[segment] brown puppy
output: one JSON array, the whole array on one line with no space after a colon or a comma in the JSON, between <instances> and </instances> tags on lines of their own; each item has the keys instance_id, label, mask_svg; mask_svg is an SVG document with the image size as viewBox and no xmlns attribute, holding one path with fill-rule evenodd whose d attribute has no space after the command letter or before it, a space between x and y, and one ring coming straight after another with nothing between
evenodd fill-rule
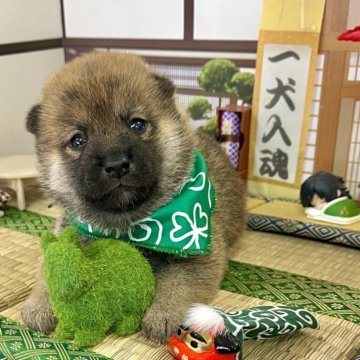
<instances>
[{"instance_id":1,"label":"brown puppy","mask_svg":"<svg viewBox=\"0 0 360 360\"><path fill-rule=\"evenodd\" d=\"M41 174L41 182L46 191L70 213L75 213L88 222L102 228L113 228L125 233L130 224L144 218L171 200L188 178L193 165L193 149L198 147L205 158L210 178L216 189L217 205L212 221L211 255L191 256L184 259L147 250L143 252L151 262L157 281L156 296L143 321L143 332L152 340L162 343L175 331L189 305L194 302L210 302L216 293L227 267L230 245L238 239L243 226L243 187L220 146L208 136L193 129L187 116L176 102L174 94L175 88L169 80L155 73L137 56L110 53L95 53L69 62L45 83L40 103L32 108L27 119L27 129L36 136L36 148ZM46 287L41 274L29 298L24 305L22 311L23 320L29 326L48 333L54 328L55 320L48 299ZM57 222L56 231L60 231L68 222L66 214Z\"/></svg>"}]
</instances>

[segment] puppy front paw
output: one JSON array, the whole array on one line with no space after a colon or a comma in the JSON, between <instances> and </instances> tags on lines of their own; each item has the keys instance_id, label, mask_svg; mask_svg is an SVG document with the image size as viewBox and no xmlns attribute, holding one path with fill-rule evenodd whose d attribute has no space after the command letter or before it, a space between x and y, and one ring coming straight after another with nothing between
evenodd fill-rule
<instances>
[{"instance_id":1,"label":"puppy front paw","mask_svg":"<svg viewBox=\"0 0 360 360\"><path fill-rule=\"evenodd\" d=\"M158 344L165 344L171 335L175 334L179 326L183 320L183 312L175 308L169 309L164 308L162 309L155 307L151 307L147 312L142 322L142 330L145 336L151 340Z\"/></svg>"},{"instance_id":2,"label":"puppy front paw","mask_svg":"<svg viewBox=\"0 0 360 360\"><path fill-rule=\"evenodd\" d=\"M21 309L21 315L22 319L26 326L38 331L43 332L47 334L51 333L55 328L56 320L52 310L50 306L47 302L37 302L29 298L23 305Z\"/></svg>"}]
</instances>

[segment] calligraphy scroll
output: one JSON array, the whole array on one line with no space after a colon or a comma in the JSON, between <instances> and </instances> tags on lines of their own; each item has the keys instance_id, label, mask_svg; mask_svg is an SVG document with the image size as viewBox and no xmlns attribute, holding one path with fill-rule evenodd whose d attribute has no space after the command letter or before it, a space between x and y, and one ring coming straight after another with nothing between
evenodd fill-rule
<instances>
[{"instance_id":1,"label":"calligraphy scroll","mask_svg":"<svg viewBox=\"0 0 360 360\"><path fill-rule=\"evenodd\" d=\"M320 33L325 0L303 0L299 1L263 0L263 12L259 37L251 128L250 169L248 180L248 191L253 194L269 197L297 198L302 179L302 173L312 96Z\"/></svg>"}]
</instances>

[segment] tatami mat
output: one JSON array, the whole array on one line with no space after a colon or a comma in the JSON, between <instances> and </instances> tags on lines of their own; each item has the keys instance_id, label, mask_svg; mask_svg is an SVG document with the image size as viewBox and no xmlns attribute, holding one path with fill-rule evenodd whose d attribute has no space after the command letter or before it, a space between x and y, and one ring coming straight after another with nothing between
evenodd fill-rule
<instances>
[{"instance_id":1,"label":"tatami mat","mask_svg":"<svg viewBox=\"0 0 360 360\"><path fill-rule=\"evenodd\" d=\"M241 241L238 245L233 253L233 260L269 267L280 270L346 285L353 287L360 288L360 251L352 248L300 238L293 237L285 235L253 231L246 231Z\"/></svg>"},{"instance_id":2,"label":"tatami mat","mask_svg":"<svg viewBox=\"0 0 360 360\"><path fill-rule=\"evenodd\" d=\"M247 211L251 211L253 209L266 204L266 201L261 199L255 198L248 198L246 203L246 207Z\"/></svg>"},{"instance_id":3,"label":"tatami mat","mask_svg":"<svg viewBox=\"0 0 360 360\"><path fill-rule=\"evenodd\" d=\"M242 240L233 252L232 259L244 263L257 265L323 280L334 282L356 288L360 288L360 274L359 270L360 250L283 235L245 230ZM245 343L244 359L255 360L332 360L353 359L360 350L360 326L352 322L323 315L314 314L320 321L321 330L305 330L296 334L263 341L249 341ZM26 298L35 279L40 252L38 239L34 236L0 227L0 258L2 262L0 269L0 313L16 321L21 321L19 311L20 303ZM148 359L164 360L170 358L164 346L160 347L147 340L143 335L139 333L125 338L110 335L93 349L97 352L115 359L128 359L135 360ZM273 302L220 290L213 304L228 310L234 310L262 305L271 305ZM61 211L57 207L50 209L46 208L49 202L35 195L29 203L29 210L50 216L55 216ZM265 204L260 201L247 205L253 209L260 209Z\"/></svg>"},{"instance_id":4,"label":"tatami mat","mask_svg":"<svg viewBox=\"0 0 360 360\"><path fill-rule=\"evenodd\" d=\"M37 270L37 266L40 255L38 243L38 239L30 235L5 229L0 227L0 311L23 300L27 297L34 282Z\"/></svg>"},{"instance_id":5,"label":"tatami mat","mask_svg":"<svg viewBox=\"0 0 360 360\"><path fill-rule=\"evenodd\" d=\"M244 347L244 358L248 360L338 360L353 359L359 349L360 327L350 322L321 315L315 315L320 323L320 330L306 329L291 335L260 341L246 341ZM117 360L139 360L143 359L156 360L162 360L171 359L164 346L157 346L145 338L141 333L123 338L111 334L99 344L92 349L98 353ZM226 310L246 308L264 305L273 305L274 303L231 293L224 291L220 291L213 303ZM21 322L19 310L20 305L11 308L1 312L1 314L15 321Z\"/></svg>"}]
</instances>

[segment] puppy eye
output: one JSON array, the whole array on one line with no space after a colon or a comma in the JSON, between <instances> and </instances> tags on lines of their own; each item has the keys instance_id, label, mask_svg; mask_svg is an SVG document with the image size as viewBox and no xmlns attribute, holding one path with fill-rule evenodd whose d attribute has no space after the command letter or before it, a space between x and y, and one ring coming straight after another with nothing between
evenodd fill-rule
<instances>
[{"instance_id":1,"label":"puppy eye","mask_svg":"<svg viewBox=\"0 0 360 360\"><path fill-rule=\"evenodd\" d=\"M69 145L70 143L71 148L75 149L73 150L78 150L84 147L87 141L86 137L84 135L80 134L75 134L71 139Z\"/></svg>"},{"instance_id":2,"label":"puppy eye","mask_svg":"<svg viewBox=\"0 0 360 360\"><path fill-rule=\"evenodd\" d=\"M145 132L146 128L146 121L143 119L139 118L135 118L131 120L130 124L130 128L134 133L141 134Z\"/></svg>"}]
</instances>

